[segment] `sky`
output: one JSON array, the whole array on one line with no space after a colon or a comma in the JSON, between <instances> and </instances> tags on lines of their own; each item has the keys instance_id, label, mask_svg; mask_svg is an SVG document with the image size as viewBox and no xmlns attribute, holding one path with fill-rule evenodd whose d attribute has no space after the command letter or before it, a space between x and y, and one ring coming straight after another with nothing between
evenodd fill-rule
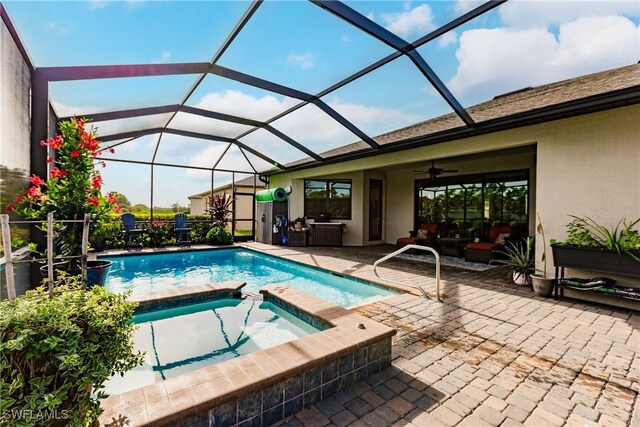
<instances>
[{"instance_id":1,"label":"sky","mask_svg":"<svg viewBox=\"0 0 640 427\"><path fill-rule=\"evenodd\" d=\"M507 92L636 63L640 58L640 4L636 1L511 1L417 49L465 108ZM250 4L243 1L111 1L37 2L8 0L5 5L36 67L82 65L208 62ZM315 94L393 52L391 48L307 1L265 1L217 64L313 94ZM402 57L321 98L370 137L453 111L407 57ZM50 98L60 116L180 103L199 76L192 75L51 83ZM460 1L346 1L347 5L410 43L482 3L474 0ZM297 104L296 100L209 74L185 104L264 121ZM211 168L225 151L228 144L164 134L158 146L158 135L146 136L116 147L115 158L150 162L157 147L156 162ZM315 106L310 104L274 122L272 126L318 153L354 142L360 139ZM187 205L187 196L207 190L212 182L210 171L154 167L154 206ZM123 193L134 203L150 204L150 166L109 162L103 172L107 189ZM283 164L307 156L263 129L242 137L240 141ZM236 138L249 127L180 113L168 125L173 128ZM94 123L101 136L142 128L164 126L171 115L157 115L140 118ZM217 167L246 172L253 170L236 146L228 150ZM258 171L272 166L248 153L249 160ZM215 186L229 182L231 174L218 172L214 176Z\"/></svg>"}]
</instances>

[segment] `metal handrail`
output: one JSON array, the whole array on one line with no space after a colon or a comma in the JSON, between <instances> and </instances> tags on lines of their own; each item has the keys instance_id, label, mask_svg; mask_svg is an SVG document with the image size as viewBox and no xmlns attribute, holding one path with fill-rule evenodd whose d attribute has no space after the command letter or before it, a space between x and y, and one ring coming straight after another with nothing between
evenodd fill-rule
<instances>
[{"instance_id":1,"label":"metal handrail","mask_svg":"<svg viewBox=\"0 0 640 427\"><path fill-rule=\"evenodd\" d=\"M419 286L391 279L385 279L380 276L377 271L378 265L385 261L390 259L408 250L413 249L425 250L433 253L435 257L436 271L436 297L438 301L441 301L440 294L440 255L436 250L430 247L412 244L403 247L375 261L373 265L373 271L376 277L398 284L414 288L420 291L425 298L429 298L427 294L423 288Z\"/></svg>"}]
</instances>

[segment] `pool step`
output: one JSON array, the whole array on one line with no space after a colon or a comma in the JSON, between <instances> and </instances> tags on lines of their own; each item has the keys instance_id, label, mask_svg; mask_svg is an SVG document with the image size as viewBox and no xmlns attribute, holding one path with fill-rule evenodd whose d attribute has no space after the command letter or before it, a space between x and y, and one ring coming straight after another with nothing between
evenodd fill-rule
<instances>
[{"instance_id":1,"label":"pool step","mask_svg":"<svg viewBox=\"0 0 640 427\"><path fill-rule=\"evenodd\" d=\"M248 299L263 300L263 296L261 294L253 292L247 291L243 291L242 294L242 298L244 299Z\"/></svg>"}]
</instances>

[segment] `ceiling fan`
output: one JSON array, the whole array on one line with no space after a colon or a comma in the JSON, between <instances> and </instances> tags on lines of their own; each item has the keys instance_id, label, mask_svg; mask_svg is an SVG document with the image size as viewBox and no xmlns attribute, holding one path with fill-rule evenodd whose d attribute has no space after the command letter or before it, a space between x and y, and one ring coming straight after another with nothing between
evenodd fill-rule
<instances>
[{"instance_id":1,"label":"ceiling fan","mask_svg":"<svg viewBox=\"0 0 640 427\"><path fill-rule=\"evenodd\" d=\"M435 179L435 178L443 173L454 173L459 171L457 170L447 170L443 168L441 168L435 167L435 160L432 160L432 165L429 169L421 171L413 171L417 174L428 174L430 179Z\"/></svg>"}]
</instances>

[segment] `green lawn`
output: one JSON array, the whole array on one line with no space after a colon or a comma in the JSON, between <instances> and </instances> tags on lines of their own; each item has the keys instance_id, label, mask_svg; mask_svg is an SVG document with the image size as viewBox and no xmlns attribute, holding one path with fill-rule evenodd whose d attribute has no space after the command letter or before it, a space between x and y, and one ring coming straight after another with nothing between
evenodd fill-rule
<instances>
[{"instance_id":1,"label":"green lawn","mask_svg":"<svg viewBox=\"0 0 640 427\"><path fill-rule=\"evenodd\" d=\"M250 230L235 230L235 231L234 235L237 236L241 237L252 236L252 231Z\"/></svg>"}]
</instances>

